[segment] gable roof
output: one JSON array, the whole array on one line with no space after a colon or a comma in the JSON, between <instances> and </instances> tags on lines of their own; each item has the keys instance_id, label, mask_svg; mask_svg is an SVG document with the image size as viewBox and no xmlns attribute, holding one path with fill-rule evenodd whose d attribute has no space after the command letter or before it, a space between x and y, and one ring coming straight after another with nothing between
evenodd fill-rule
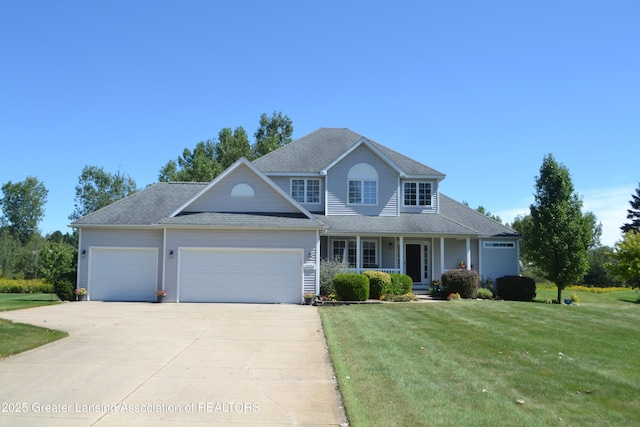
<instances>
[{"instance_id":1,"label":"gable roof","mask_svg":"<svg viewBox=\"0 0 640 427\"><path fill-rule=\"evenodd\" d=\"M398 167L407 176L420 176L440 179L444 179L445 174L418 162L389 148L362 136L346 128L321 128L257 159L252 163L265 174L319 174L340 159L344 154L365 141L387 158L389 163Z\"/></svg>"}]
</instances>

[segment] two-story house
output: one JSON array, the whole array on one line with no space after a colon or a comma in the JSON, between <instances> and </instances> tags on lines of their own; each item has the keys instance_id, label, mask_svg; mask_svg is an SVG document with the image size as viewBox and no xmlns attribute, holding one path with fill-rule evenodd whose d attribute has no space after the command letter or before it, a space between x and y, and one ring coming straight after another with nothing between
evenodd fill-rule
<instances>
[{"instance_id":1,"label":"two-story house","mask_svg":"<svg viewBox=\"0 0 640 427\"><path fill-rule=\"evenodd\" d=\"M442 194L439 187L446 175L347 129L322 128L252 162L242 158L210 183L158 183L72 223L79 231L78 287L87 287L92 300L153 301L158 288L167 291L167 301L186 302L235 302L300 303L304 291L318 292L320 259L338 259L356 271L377 270L406 273L412 277L416 288L427 285L447 270L461 267L476 270L484 279L519 274L519 235L513 230Z\"/></svg>"}]
</instances>

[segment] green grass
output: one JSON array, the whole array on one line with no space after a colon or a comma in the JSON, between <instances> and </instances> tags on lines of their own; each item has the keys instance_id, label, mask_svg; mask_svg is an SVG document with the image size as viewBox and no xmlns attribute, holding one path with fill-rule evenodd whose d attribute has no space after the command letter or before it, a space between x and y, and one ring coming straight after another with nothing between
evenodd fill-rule
<instances>
[{"instance_id":1,"label":"green grass","mask_svg":"<svg viewBox=\"0 0 640 427\"><path fill-rule=\"evenodd\" d=\"M56 295L48 294L38 294L16 293L0 293L0 311L4 311L21 309L56 304L60 303L60 301Z\"/></svg>"},{"instance_id":2,"label":"green grass","mask_svg":"<svg viewBox=\"0 0 640 427\"><path fill-rule=\"evenodd\" d=\"M633 425L640 419L640 304L636 303L639 293L631 290L606 294L579 293L582 301L578 307L554 304L488 301L465 301L319 307L345 408L351 426L508 426L519 425L536 426Z\"/></svg>"},{"instance_id":3,"label":"green grass","mask_svg":"<svg viewBox=\"0 0 640 427\"><path fill-rule=\"evenodd\" d=\"M69 334L65 332L18 323L14 323L8 320L0 319L0 359L26 351L65 337ZM3 294L0 294L0 311L14 310L47 305L56 304L60 302L57 297L52 298L50 294Z\"/></svg>"}]
</instances>

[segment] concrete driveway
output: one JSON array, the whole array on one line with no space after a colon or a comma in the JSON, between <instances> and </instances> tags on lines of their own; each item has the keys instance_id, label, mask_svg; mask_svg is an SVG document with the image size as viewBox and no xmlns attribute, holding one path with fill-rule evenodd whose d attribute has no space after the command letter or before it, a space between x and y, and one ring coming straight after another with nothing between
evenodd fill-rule
<instances>
[{"instance_id":1,"label":"concrete driveway","mask_svg":"<svg viewBox=\"0 0 640 427\"><path fill-rule=\"evenodd\" d=\"M75 302L51 306L0 313L3 318L69 332L70 337L0 361L0 425L59 426L123 426L208 425L258 426L301 425L335 426L346 422L318 313L316 307L295 305L205 304Z\"/></svg>"}]
</instances>

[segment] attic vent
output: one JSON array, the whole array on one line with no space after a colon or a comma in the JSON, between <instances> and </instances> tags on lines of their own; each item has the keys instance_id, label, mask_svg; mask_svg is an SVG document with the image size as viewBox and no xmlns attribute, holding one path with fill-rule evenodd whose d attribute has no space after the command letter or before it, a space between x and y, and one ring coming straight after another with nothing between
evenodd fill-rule
<instances>
[{"instance_id":1,"label":"attic vent","mask_svg":"<svg viewBox=\"0 0 640 427\"><path fill-rule=\"evenodd\" d=\"M348 179L353 180L351 179L364 180L378 180L378 173L374 167L366 163L360 163L355 165L349 170L348 175Z\"/></svg>"},{"instance_id":2,"label":"attic vent","mask_svg":"<svg viewBox=\"0 0 640 427\"><path fill-rule=\"evenodd\" d=\"M249 185L245 183L241 183L234 186L231 192L231 197L255 197L255 193L252 187Z\"/></svg>"}]
</instances>

